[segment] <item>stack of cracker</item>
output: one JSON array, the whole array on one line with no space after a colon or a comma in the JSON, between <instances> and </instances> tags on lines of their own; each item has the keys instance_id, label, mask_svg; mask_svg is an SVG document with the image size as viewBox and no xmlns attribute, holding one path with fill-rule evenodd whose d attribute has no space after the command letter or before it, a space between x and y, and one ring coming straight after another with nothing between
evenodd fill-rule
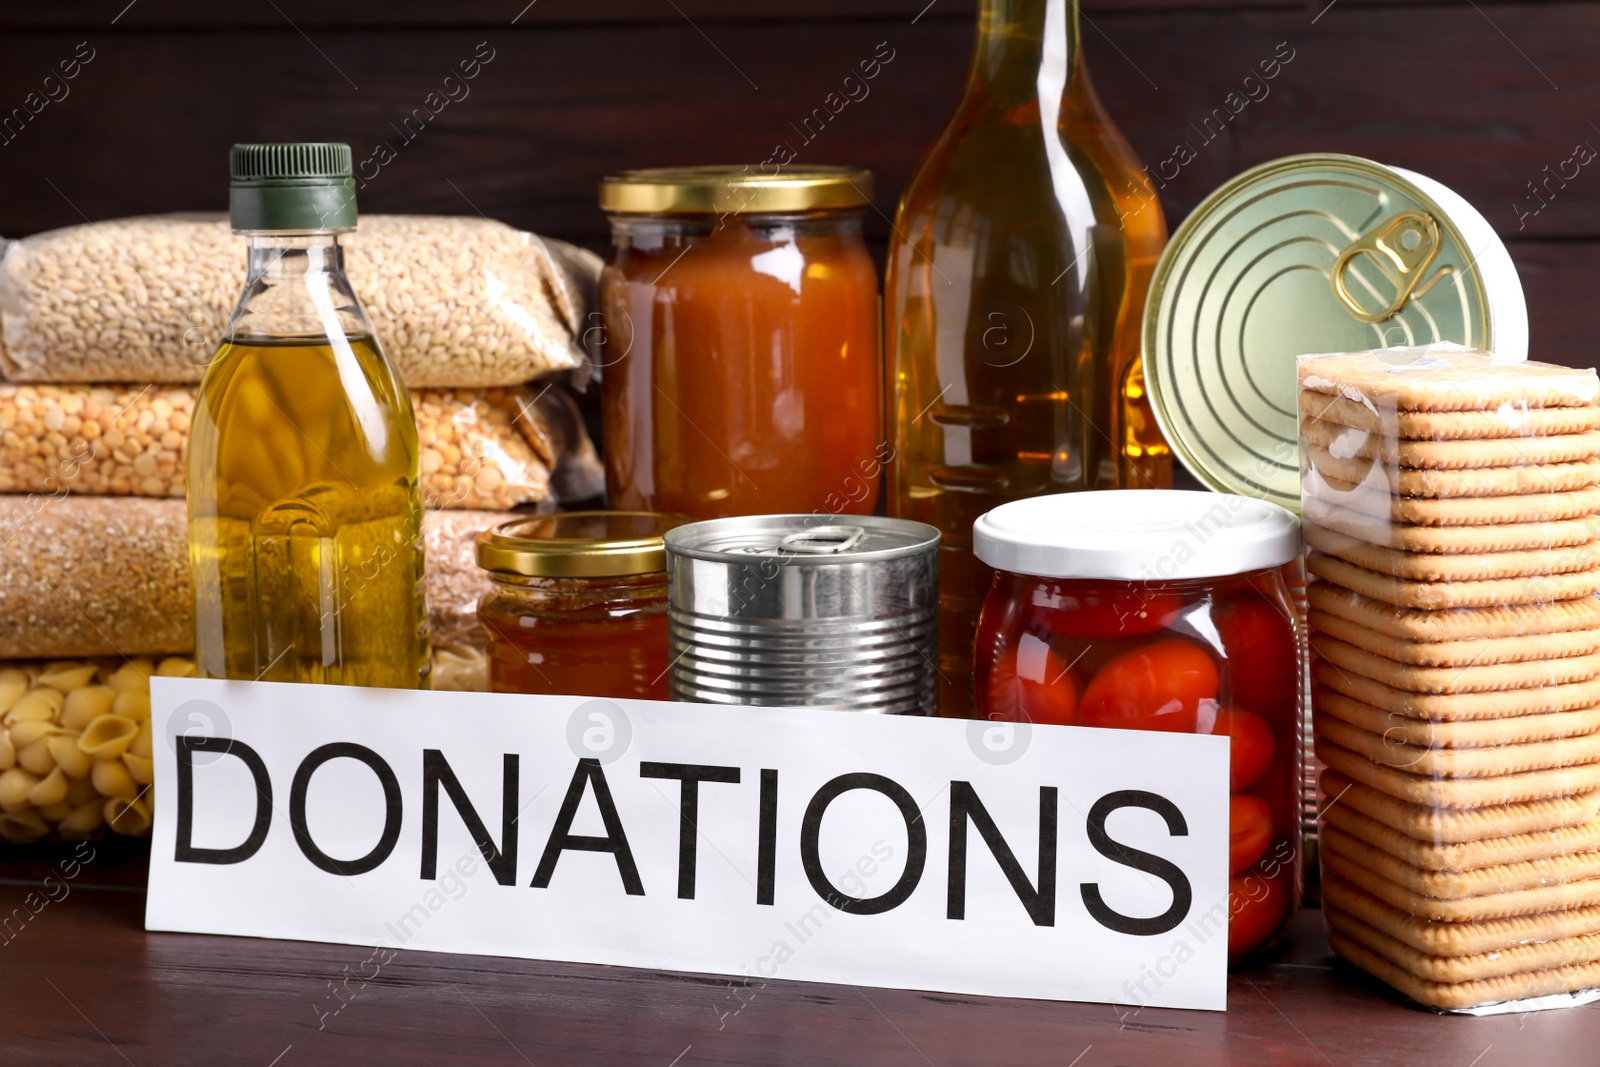
<instances>
[{"instance_id":1,"label":"stack of cracker","mask_svg":"<svg viewBox=\"0 0 1600 1067\"><path fill-rule=\"evenodd\" d=\"M1316 755L1323 761L1322 896L1336 953L1425 1006L1460 1009L1600 987L1600 599L1600 384L1594 371L1506 361L1453 346L1301 358L1299 399Z\"/></svg>"}]
</instances>

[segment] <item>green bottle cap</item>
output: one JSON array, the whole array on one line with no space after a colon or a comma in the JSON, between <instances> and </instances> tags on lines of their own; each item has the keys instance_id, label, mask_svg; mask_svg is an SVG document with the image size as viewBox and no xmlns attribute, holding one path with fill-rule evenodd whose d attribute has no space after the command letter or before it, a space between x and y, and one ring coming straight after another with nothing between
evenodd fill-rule
<instances>
[{"instance_id":1,"label":"green bottle cap","mask_svg":"<svg viewBox=\"0 0 1600 1067\"><path fill-rule=\"evenodd\" d=\"M356 227L357 213L351 149L342 143L234 144L230 156L230 217L234 230L306 231L348 229Z\"/></svg>"}]
</instances>

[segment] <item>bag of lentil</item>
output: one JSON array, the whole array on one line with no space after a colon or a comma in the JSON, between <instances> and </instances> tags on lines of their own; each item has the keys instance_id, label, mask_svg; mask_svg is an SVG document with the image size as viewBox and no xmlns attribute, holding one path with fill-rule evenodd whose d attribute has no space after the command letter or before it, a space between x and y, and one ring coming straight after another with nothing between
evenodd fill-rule
<instances>
[{"instance_id":1,"label":"bag of lentil","mask_svg":"<svg viewBox=\"0 0 1600 1067\"><path fill-rule=\"evenodd\" d=\"M112 385L0 385L0 493L53 493L61 491L90 495L181 497L185 494L185 452L195 392L189 387ZM412 390L412 404L418 426L423 497L432 508L503 510L545 502L551 496L551 469L569 447L552 448L543 402L527 389Z\"/></svg>"},{"instance_id":2,"label":"bag of lentil","mask_svg":"<svg viewBox=\"0 0 1600 1067\"><path fill-rule=\"evenodd\" d=\"M221 216L171 215L112 220L50 231L8 243L0 260L0 374L14 382L199 382L245 283L245 243ZM387 354L409 387L510 386L584 364L582 337L601 263L592 255L483 218L368 215L346 240L348 273Z\"/></svg>"}]
</instances>

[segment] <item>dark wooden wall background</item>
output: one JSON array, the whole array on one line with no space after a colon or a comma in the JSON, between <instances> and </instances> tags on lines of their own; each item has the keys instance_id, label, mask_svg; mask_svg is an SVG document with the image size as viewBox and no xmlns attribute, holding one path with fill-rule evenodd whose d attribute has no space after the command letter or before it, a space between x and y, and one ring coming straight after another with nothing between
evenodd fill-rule
<instances>
[{"instance_id":1,"label":"dark wooden wall background","mask_svg":"<svg viewBox=\"0 0 1600 1067\"><path fill-rule=\"evenodd\" d=\"M799 158L866 165L878 174L878 215L869 220L880 246L902 184L958 96L973 36L973 0L345 0L62 0L6 6L0 13L0 113L10 112L85 41L95 58L23 128L0 138L0 235L13 236L93 218L226 205L226 149L234 140L348 140L361 160L386 141L398 154L360 194L364 210L484 214L602 249L607 229L593 198L601 174L629 166L764 159L823 98L883 41L895 53L862 102L849 104ZM1509 241L1530 298L1535 358L1590 365L1600 254L1600 161L1535 201L1529 184L1545 183L1581 145L1600 145L1600 2L1513 3L1459 0L1093 0L1084 6L1085 51L1101 96L1143 159L1154 167L1186 139L1200 150L1162 195L1173 225L1209 190L1244 167L1287 153L1336 149L1415 169L1446 181L1471 200ZM1295 57L1219 139L1202 146L1192 129L1285 41ZM450 104L408 144L393 128L483 42L494 52L464 99Z\"/></svg>"}]
</instances>

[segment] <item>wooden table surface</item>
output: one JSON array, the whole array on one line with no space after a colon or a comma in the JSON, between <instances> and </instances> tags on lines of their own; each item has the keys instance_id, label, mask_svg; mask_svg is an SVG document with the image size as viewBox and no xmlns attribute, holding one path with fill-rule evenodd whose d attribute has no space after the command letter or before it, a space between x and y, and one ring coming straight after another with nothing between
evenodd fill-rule
<instances>
[{"instance_id":1,"label":"wooden table surface","mask_svg":"<svg viewBox=\"0 0 1600 1067\"><path fill-rule=\"evenodd\" d=\"M66 851L0 851L0 919L20 913L0 937L0 1064L240 1064L283 1067L314 1063L623 1064L668 1067L745 1064L873 1064L936 1067L963 1064L1048 1064L1065 1067L1300 1063L1328 1067L1391 1064L1478 1067L1600 1065L1600 1005L1492 1018L1435 1015L1405 1005L1331 958L1314 908L1300 914L1291 946L1278 960L1232 977L1226 1014L994 999L781 981L738 998L726 980L708 976L404 951L345 1003L330 985L357 971L370 950L347 946L143 932L145 856L126 845L103 842L72 879L47 881Z\"/></svg>"}]
</instances>

